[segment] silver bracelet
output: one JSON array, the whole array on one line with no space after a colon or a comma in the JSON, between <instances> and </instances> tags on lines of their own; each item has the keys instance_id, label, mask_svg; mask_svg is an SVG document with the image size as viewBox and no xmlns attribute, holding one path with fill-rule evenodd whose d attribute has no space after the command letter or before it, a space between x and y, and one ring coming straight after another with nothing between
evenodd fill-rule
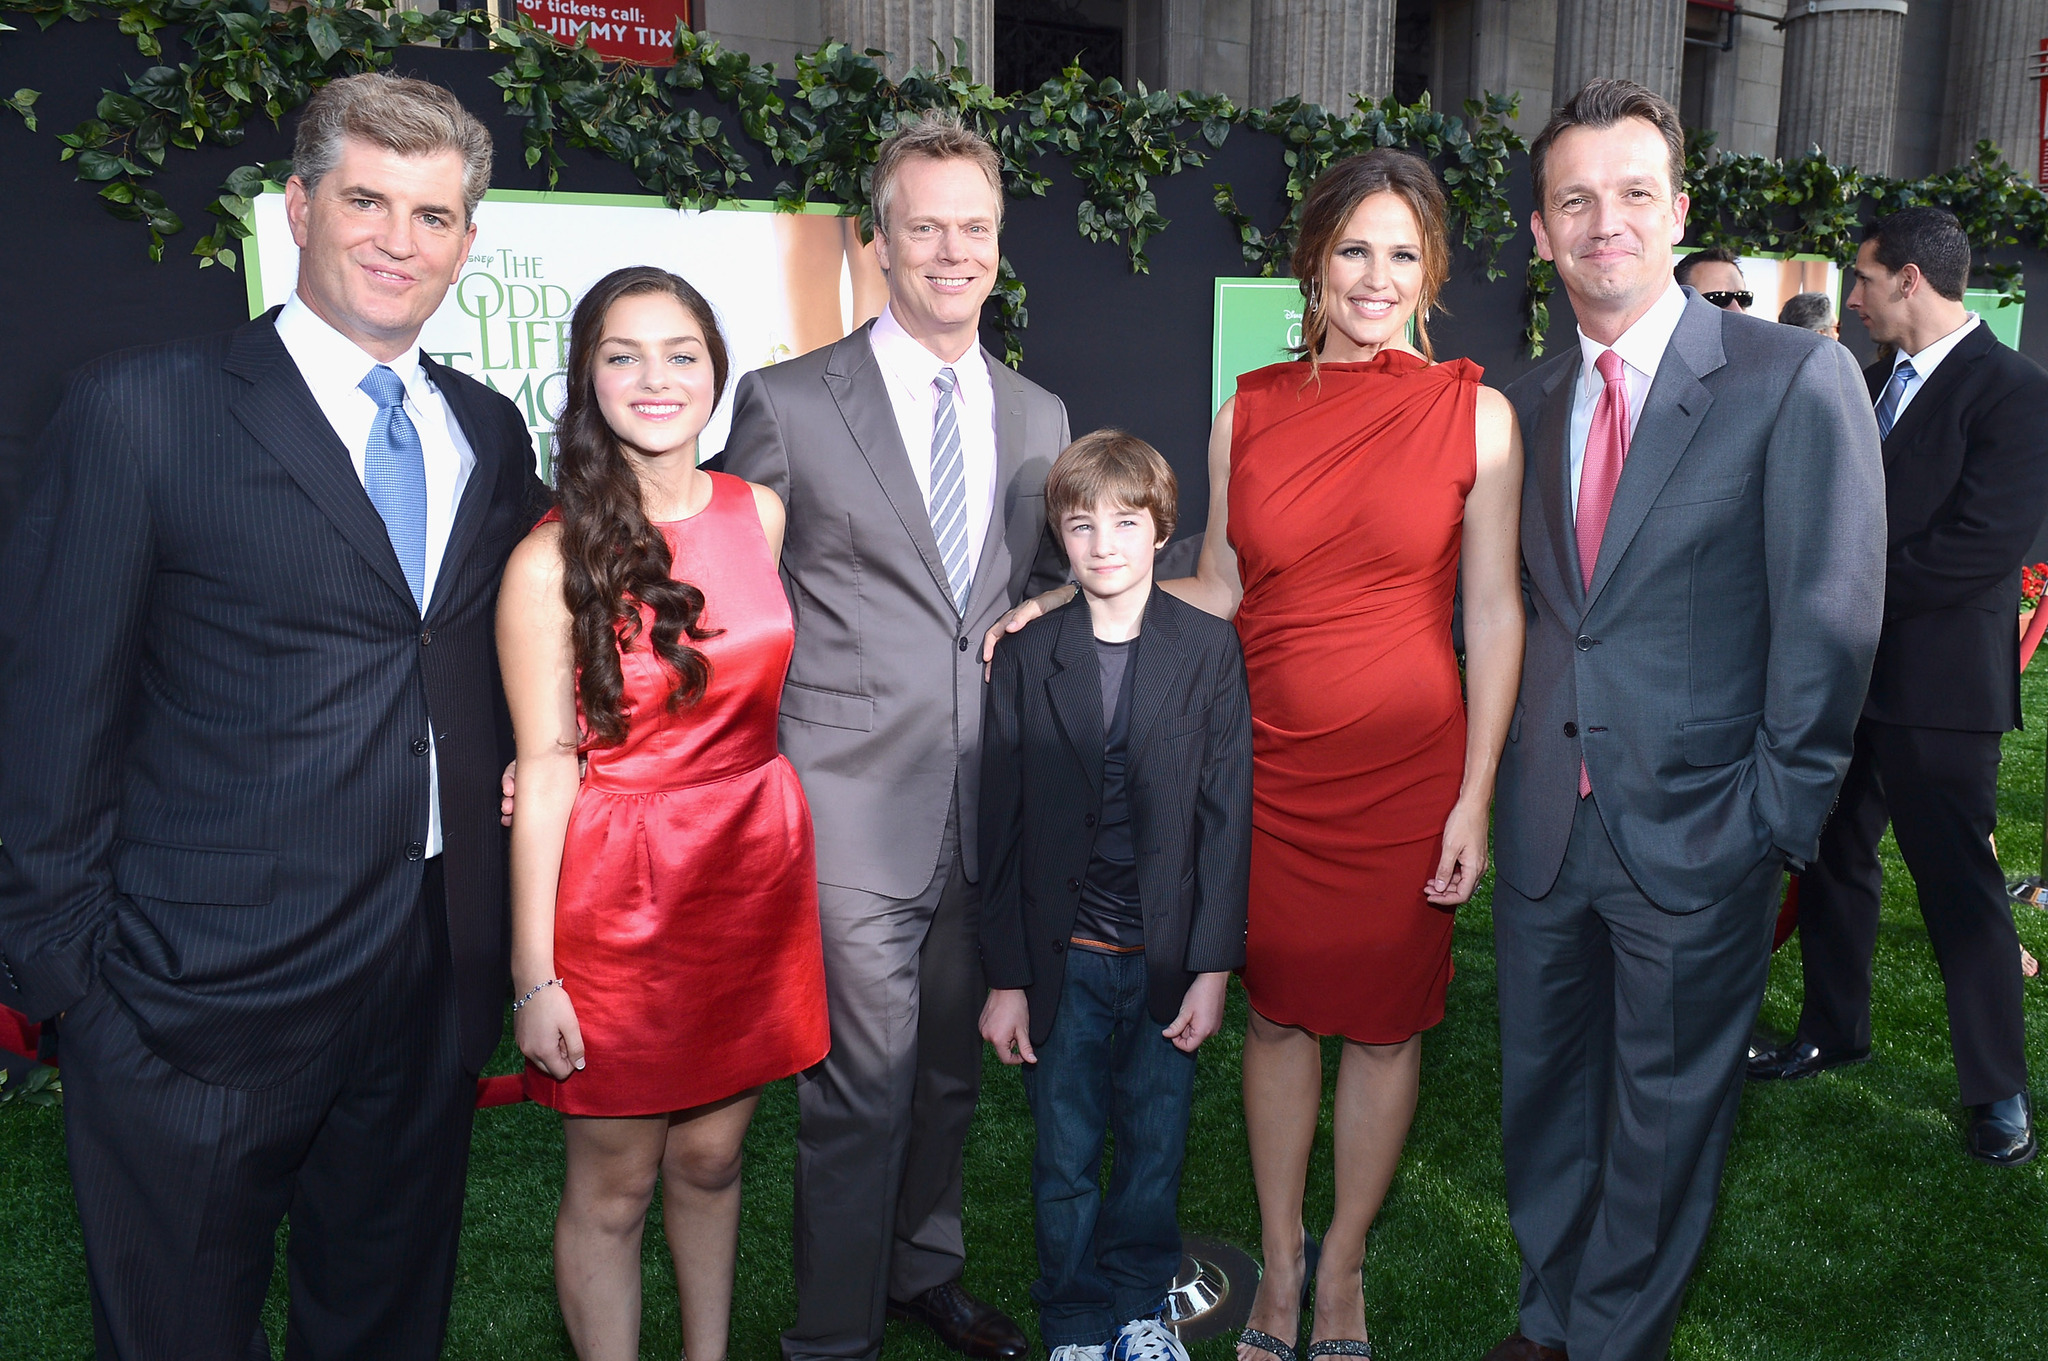
<instances>
[{"instance_id":1,"label":"silver bracelet","mask_svg":"<svg viewBox=\"0 0 2048 1361\"><path fill-rule=\"evenodd\" d=\"M512 1004L511 1010L515 1013L526 1005L533 997L544 989L551 986L563 986L564 980L560 978L552 978L537 984Z\"/></svg>"}]
</instances>

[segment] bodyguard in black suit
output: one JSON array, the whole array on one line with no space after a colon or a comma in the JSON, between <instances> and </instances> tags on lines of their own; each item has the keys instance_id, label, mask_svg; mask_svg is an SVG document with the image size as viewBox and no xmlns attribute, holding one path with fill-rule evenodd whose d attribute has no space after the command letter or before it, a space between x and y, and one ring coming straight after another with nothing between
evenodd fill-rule
<instances>
[{"instance_id":1,"label":"bodyguard in black suit","mask_svg":"<svg viewBox=\"0 0 2048 1361\"><path fill-rule=\"evenodd\" d=\"M193 1359L268 1355L259 1322L280 1220L290 1216L290 1357L436 1357L452 1285L476 1073L498 1040L506 987L505 850L496 787L511 746L495 661L493 618L500 571L540 499L524 420L508 400L417 353L416 336L462 267L490 166L489 134L447 92L420 82L366 75L326 86L303 113L287 206L302 253L294 301L230 334L114 355L77 375L40 448L47 474L0 562L7 647L0 690L0 999L37 1018L61 1015L68 1141L102 1357Z\"/></svg>"},{"instance_id":2,"label":"bodyguard in black suit","mask_svg":"<svg viewBox=\"0 0 2048 1361\"><path fill-rule=\"evenodd\" d=\"M1956 219L1941 209L1915 207L1874 224L1859 252L1849 305L1896 355L1865 371L1883 441L1889 525L1884 626L1849 770L1814 862L1800 880L1800 927L1806 996L1798 1031L1785 1048L1751 1061L1752 1078L1798 1078L1869 1056L1872 964L1880 904L1879 842L1888 819L1917 886L1922 913L1947 988L1949 1020L1962 1101L1971 1110L1969 1152L2006 1166L2027 1161L2036 1152L2027 1089L2019 945L1992 840L2001 734L2021 724L2016 621L2022 561L2048 509L2048 372L1998 342L1961 302L1969 270L1969 244Z\"/></svg>"}]
</instances>

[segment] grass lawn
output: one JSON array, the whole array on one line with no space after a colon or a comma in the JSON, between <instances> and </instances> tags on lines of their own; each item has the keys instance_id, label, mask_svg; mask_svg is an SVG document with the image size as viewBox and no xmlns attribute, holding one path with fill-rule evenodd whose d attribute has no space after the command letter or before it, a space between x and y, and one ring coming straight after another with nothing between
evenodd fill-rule
<instances>
[{"instance_id":1,"label":"grass lawn","mask_svg":"<svg viewBox=\"0 0 2048 1361\"><path fill-rule=\"evenodd\" d=\"M2048 1293L2048 1162L2010 1172L1967 1160L1939 983L1909 881L1888 839L1886 911L1878 948L1874 1062L1802 1082L1751 1088L1745 1099L1715 1230L1679 1324L1676 1358L2034 1358L2048 1353L2038 1312ZM1426 1039L1422 1100L1406 1159L1377 1227L1365 1279L1377 1356L1472 1361L1514 1326L1518 1265L1502 1202L1492 932L1484 894L1460 916L1448 1019ZM449 1354L453 1358L569 1358L551 1284L550 1233L562 1162L558 1117L530 1104L478 1114ZM79 1237L62 1151L60 1111L7 1106L0 1110L0 1351L3 1361L55 1361L90 1356L91 1335ZM1027 1180L1032 1136L1018 1076L991 1062L967 1159L968 1285L1028 1322L1034 1261ZM788 1246L796 1102L788 1082L771 1089L752 1130L732 1348L739 1361L772 1361L793 1305ZM1234 991L1230 1024L1204 1051L1182 1208L1183 1229L1257 1248L1257 1226L1236 1083L1244 1003ZM2007 740L2000 841L2011 874L2034 870L2041 842L2043 743L2037 730ZM675 1299L657 1216L648 1226L644 1357L674 1359L680 1348ZM1763 1020L1785 1031L1797 1020L1800 986L1796 936L1775 959ZM2033 1071L2048 1072L2048 978L2027 984ZM921 1329L890 1325L889 1355L935 1361L949 1356ZM1331 1196L1327 1127L1308 1186L1312 1227L1327 1219ZM2048 959L2048 914L2021 912L2021 939ZM2028 676L2028 710L2048 722L2048 673ZM1228 1361L1229 1342L1219 1338L1196 1347L1197 1361ZM281 1275L268 1311L273 1339L282 1339ZM508 1045L491 1071L510 1071Z\"/></svg>"}]
</instances>

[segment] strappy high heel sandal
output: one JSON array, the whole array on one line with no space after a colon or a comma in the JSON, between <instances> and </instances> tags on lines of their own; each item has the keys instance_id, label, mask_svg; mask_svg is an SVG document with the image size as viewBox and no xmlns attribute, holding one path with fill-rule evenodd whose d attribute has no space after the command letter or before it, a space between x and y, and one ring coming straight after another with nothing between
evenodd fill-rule
<instances>
[{"instance_id":1,"label":"strappy high heel sandal","mask_svg":"<svg viewBox=\"0 0 2048 1361\"><path fill-rule=\"evenodd\" d=\"M1278 1361L1299 1361L1293 1345L1282 1341L1261 1330L1246 1327L1240 1334L1239 1343L1269 1352ZM1320 1257L1320 1242L1304 1229L1303 1240L1304 1269L1297 1314L1307 1306Z\"/></svg>"}]
</instances>

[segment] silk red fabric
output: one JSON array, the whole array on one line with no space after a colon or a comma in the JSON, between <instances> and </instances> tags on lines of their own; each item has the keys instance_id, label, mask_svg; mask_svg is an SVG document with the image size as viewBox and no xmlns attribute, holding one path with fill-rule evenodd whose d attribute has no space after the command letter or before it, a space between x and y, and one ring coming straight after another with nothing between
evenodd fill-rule
<instances>
[{"instance_id":1,"label":"silk red fabric","mask_svg":"<svg viewBox=\"0 0 2048 1361\"><path fill-rule=\"evenodd\" d=\"M1444 826L1462 780L1466 724L1451 624L1465 500L1476 478L1475 412L1481 369L1464 359L1433 366L1406 352L1387 352L1364 364L1323 364L1317 381L1300 362L1270 366L1238 380L1231 452L1228 525L1245 593L1236 619L1248 668L1255 755L1253 843L1245 983L1253 1006L1271 1020L1367 1043L1397 1043L1441 1020L1451 965L1452 912L1427 903L1422 887L1436 872Z\"/></svg>"},{"instance_id":2,"label":"silk red fabric","mask_svg":"<svg viewBox=\"0 0 2048 1361\"><path fill-rule=\"evenodd\" d=\"M591 748L569 824L557 893L555 965L576 1008L588 1066L560 1083L529 1063L525 1076L529 1096L568 1114L624 1117L689 1109L794 1073L824 1058L829 1041L811 823L797 775L777 749L778 708L793 641L791 614L747 482L715 472L712 499L697 516L661 527L672 548L675 574L704 592L703 626L723 632L697 644L711 662L710 685L700 703L675 713L666 708L673 677L643 641L622 657L628 735L620 746Z\"/></svg>"}]
</instances>

